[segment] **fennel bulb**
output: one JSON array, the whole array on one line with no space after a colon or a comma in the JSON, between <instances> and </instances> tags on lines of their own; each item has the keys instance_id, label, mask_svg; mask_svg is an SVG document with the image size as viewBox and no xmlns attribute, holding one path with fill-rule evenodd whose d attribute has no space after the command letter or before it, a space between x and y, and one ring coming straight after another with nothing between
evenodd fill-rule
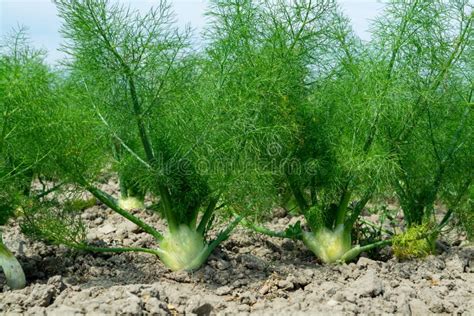
<instances>
[{"instance_id":1,"label":"fennel bulb","mask_svg":"<svg viewBox=\"0 0 474 316\"><path fill-rule=\"evenodd\" d=\"M308 248L320 259L325 263L332 263L341 259L347 252L351 250L351 239L350 232L346 231L344 225L339 225L333 230L323 227L314 233L310 232L303 232L303 241Z\"/></svg>"},{"instance_id":2,"label":"fennel bulb","mask_svg":"<svg viewBox=\"0 0 474 316\"><path fill-rule=\"evenodd\" d=\"M181 225L174 231L167 234L160 243L160 258L165 265L173 271L188 270L193 270L199 268L207 258L207 252L206 252L208 245L206 244L202 235L196 231L185 225Z\"/></svg>"},{"instance_id":3,"label":"fennel bulb","mask_svg":"<svg viewBox=\"0 0 474 316\"><path fill-rule=\"evenodd\" d=\"M123 197L119 198L118 203L119 207L127 211L138 209L143 209L144 207L144 202L138 198L128 196L130 197Z\"/></svg>"}]
</instances>

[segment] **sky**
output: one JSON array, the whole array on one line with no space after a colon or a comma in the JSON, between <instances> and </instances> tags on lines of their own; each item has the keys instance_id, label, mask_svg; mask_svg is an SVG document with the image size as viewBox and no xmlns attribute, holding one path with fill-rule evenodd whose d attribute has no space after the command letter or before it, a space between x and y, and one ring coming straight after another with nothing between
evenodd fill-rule
<instances>
[{"instance_id":1,"label":"sky","mask_svg":"<svg viewBox=\"0 0 474 316\"><path fill-rule=\"evenodd\" d=\"M14 28L20 25L27 27L29 36L34 47L47 50L48 54L47 58L48 62L53 63L62 58L63 54L58 50L61 42L61 36L59 32L61 22L57 15L56 9L50 0L0 0L0 37L3 37L10 32ZM370 39L369 29L371 20L377 16L383 8L383 4L378 0L338 0L347 16L351 19L355 32L364 40ZM207 0L174 0L172 1L179 25L184 25L189 24L197 31L201 30L205 23L204 13L206 8ZM111 0L127 3L141 11L145 11L150 7L157 3L157 0Z\"/></svg>"}]
</instances>

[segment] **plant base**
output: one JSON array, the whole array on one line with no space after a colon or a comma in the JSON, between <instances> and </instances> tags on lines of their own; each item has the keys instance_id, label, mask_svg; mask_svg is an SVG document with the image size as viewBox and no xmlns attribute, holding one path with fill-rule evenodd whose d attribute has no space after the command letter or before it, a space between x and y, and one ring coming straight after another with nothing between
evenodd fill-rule
<instances>
[{"instance_id":1,"label":"plant base","mask_svg":"<svg viewBox=\"0 0 474 316\"><path fill-rule=\"evenodd\" d=\"M162 253L159 255L163 263L170 269L174 271L188 270L194 270L200 267L207 259L207 249L208 245L206 244L202 235L188 227L189 226L182 225L175 231L166 235L160 243L160 249Z\"/></svg>"},{"instance_id":2,"label":"plant base","mask_svg":"<svg viewBox=\"0 0 474 316\"><path fill-rule=\"evenodd\" d=\"M128 197L124 198L120 198L118 202L120 208L124 209L124 210L128 211L136 209L143 209L144 207L144 202L141 200L137 198L133 197Z\"/></svg>"}]
</instances>

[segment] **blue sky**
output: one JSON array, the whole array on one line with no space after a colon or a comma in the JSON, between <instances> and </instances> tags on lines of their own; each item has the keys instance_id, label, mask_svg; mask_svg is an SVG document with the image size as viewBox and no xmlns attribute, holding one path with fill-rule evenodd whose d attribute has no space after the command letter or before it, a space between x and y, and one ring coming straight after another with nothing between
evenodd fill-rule
<instances>
[{"instance_id":1,"label":"blue sky","mask_svg":"<svg viewBox=\"0 0 474 316\"><path fill-rule=\"evenodd\" d=\"M55 7L50 0L0 0L0 35L2 37L14 27L21 25L28 27L30 39L35 47L48 50L48 61L53 63L62 57L62 53L56 50L60 47L61 38L59 31L61 22L57 16ZM352 21L354 29L359 36L364 39L370 39L368 29L370 25L370 21L382 10L383 4L377 0L339 0L339 2L346 13ZM205 22L203 14L206 7L206 0L172 0L179 24L184 25L189 23L198 31L202 28ZM124 3L128 3L140 10L145 10L157 2L157 0L116 0Z\"/></svg>"}]
</instances>

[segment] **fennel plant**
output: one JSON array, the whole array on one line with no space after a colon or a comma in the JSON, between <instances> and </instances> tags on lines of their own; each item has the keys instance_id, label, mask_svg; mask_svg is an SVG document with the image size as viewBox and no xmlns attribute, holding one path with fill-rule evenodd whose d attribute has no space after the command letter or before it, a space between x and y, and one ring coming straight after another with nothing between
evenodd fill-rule
<instances>
[{"instance_id":1,"label":"fennel plant","mask_svg":"<svg viewBox=\"0 0 474 316\"><path fill-rule=\"evenodd\" d=\"M36 129L46 116L43 112L50 104L50 86L53 81L53 76L44 62L44 52L32 49L29 45L24 27L13 31L12 35L2 39L0 49L0 184L2 191L0 195L0 264L6 277L8 285L14 289L23 288L26 283L25 276L20 264L2 241L2 227L29 205L28 200L37 197L38 192L31 190L31 183L34 178L43 176L48 168L46 159L47 155L37 141L41 136Z\"/></svg>"},{"instance_id":2,"label":"fennel plant","mask_svg":"<svg viewBox=\"0 0 474 316\"><path fill-rule=\"evenodd\" d=\"M254 230L271 236L300 239L323 261L349 260L361 252L390 242L383 240L370 245L352 247L351 240L352 227L366 204L377 191L385 187L396 165L389 158L389 152L374 139L379 122L377 113L383 108L379 101L384 89L380 82L380 66L371 60L369 50L364 48L351 30L348 21L340 12L335 1L299 1L292 3L281 1L248 1L234 2L214 1L215 9L211 16L215 18L216 24L210 33L212 42L208 53L217 73L216 93L220 93L219 101L243 118L232 124L244 134L253 134L253 138L245 140L240 150L248 149L249 155L256 155L261 174L270 174L271 182L258 184L274 187L274 203L284 204L289 201L304 217L310 231L304 231L299 222L283 232L274 232L255 224L249 219L244 222Z\"/></svg>"},{"instance_id":3,"label":"fennel plant","mask_svg":"<svg viewBox=\"0 0 474 316\"><path fill-rule=\"evenodd\" d=\"M67 64L69 71L66 87L60 87L63 110L57 111L55 119L62 123L54 130L63 139L53 150L51 160L64 180L85 189L106 206L137 225L155 238L159 245L157 249L114 247L96 247L89 244L72 229L66 229L67 221L56 223L50 221L55 217L47 214L52 210L40 206L43 216L34 216L28 224L31 231L41 238L77 249L98 252L144 252L159 256L164 264L172 270L191 270L199 268L216 246L226 239L242 218L237 216L209 242L207 236L215 221L215 213L222 203L223 191L227 190L227 176L222 176L218 164L213 165L212 147L216 143L208 136L215 122L200 106L201 96L195 84L201 79L200 60L188 47L188 30L182 31L174 26L174 19L169 2L161 1L145 15L126 7L106 1L75 1L57 0L56 4L63 23L62 32L67 41L63 48L70 57ZM101 170L111 164L119 170L122 185L126 186L127 193L138 194L141 199L146 191L154 201L151 210L156 211L168 223L168 232L163 234L126 209L126 205L99 188L97 183ZM210 163L212 172L203 175L195 165L202 159ZM111 159L110 148L114 148L115 159ZM43 140L46 147L50 140Z\"/></svg>"},{"instance_id":4,"label":"fennel plant","mask_svg":"<svg viewBox=\"0 0 474 316\"><path fill-rule=\"evenodd\" d=\"M230 3L216 1L218 24L211 38L215 40L210 55L218 70L228 74L218 87L223 89L224 100L233 105L237 111L248 110L243 133L253 132L257 136L251 148L257 148L261 167L274 175L273 179L283 203L297 209L304 217L310 232L304 231L299 223L282 232L274 232L246 220L246 225L257 231L272 236L301 239L323 262L348 261L364 251L392 243L391 238L353 247L351 240L352 230L361 213L370 201L385 196L395 182L407 220L413 215L424 217L422 211L404 206L409 202L398 189L403 188L399 176L407 172L403 159L412 162L413 174L407 174L408 181L428 180L429 202L421 208L432 208L438 197L440 175L431 178L426 174L414 176L428 160L424 148L435 155L444 133L453 136L445 139L444 152L438 159L438 166L430 165L425 171L439 170L444 176L449 173L448 166L452 168L454 182L447 183L451 196L448 203L462 203L471 184L472 164L472 138L469 101L472 82L468 65L471 61L466 55L472 41L470 3L463 1L442 2L418 1L392 1L387 4L385 13L377 20L374 41L362 42L352 33L349 23L339 12L334 2L302 1L290 4L280 1L267 2L249 1ZM411 126L422 120L418 111L426 109L436 93L440 94L439 112L450 104L452 111L440 116L437 129L440 139L435 141L426 136L415 140L409 138ZM431 231L416 238L427 238L446 224L451 211ZM464 70L447 81L450 70L458 64ZM267 156L268 142L276 142L278 152ZM425 136L434 128L426 111ZM418 184L409 185L415 201ZM453 35L450 20L459 25L457 33ZM386 140L398 132L398 143ZM442 88L452 80L448 93ZM232 84L245 87L244 91L238 91Z\"/></svg>"},{"instance_id":5,"label":"fennel plant","mask_svg":"<svg viewBox=\"0 0 474 316\"><path fill-rule=\"evenodd\" d=\"M397 49L397 57L390 59L389 54L382 49L378 49L378 58L382 61L390 64L393 70L387 89L393 97L387 104L388 110L382 124L381 135L398 166L398 171L392 184L398 196L408 230L421 229L428 227L425 238L434 240L453 215L460 216L466 208L473 179L474 117L472 111L474 82L473 77L474 5L468 1L394 1L387 7L385 16L377 22L374 43L379 47L388 45ZM434 251L434 243L426 242L426 253ZM403 33L396 36L392 34L394 29L402 29ZM439 210L442 205L447 209L443 212ZM404 17L399 12L409 12ZM466 228L472 231L472 226ZM472 213L472 209L466 213Z\"/></svg>"}]
</instances>

